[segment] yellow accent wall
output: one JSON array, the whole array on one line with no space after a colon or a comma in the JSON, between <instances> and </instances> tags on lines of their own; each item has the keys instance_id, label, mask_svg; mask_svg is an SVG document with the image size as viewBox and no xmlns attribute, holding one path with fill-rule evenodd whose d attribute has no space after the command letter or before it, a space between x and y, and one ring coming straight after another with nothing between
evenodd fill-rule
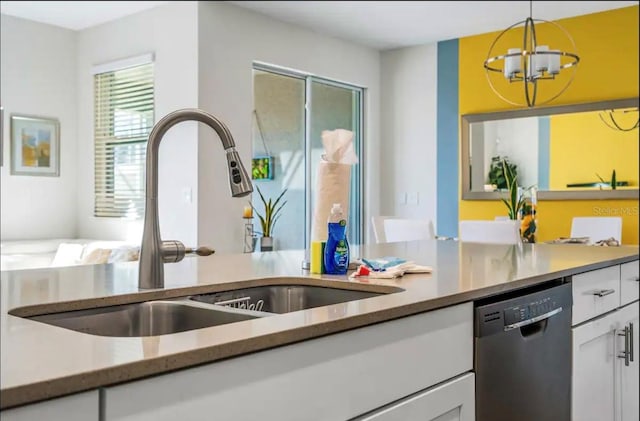
<instances>
[{"instance_id":1,"label":"yellow accent wall","mask_svg":"<svg viewBox=\"0 0 640 421\"><path fill-rule=\"evenodd\" d=\"M573 82L565 92L548 105L563 105L635 97L639 96L639 54L639 6L625 8L566 19L558 21L574 39L580 59ZM538 209L538 241L546 241L570 234L571 218L575 216L623 216L622 244L638 244L638 200L582 200L578 201L540 201ZM492 43L500 32L493 32L459 39L459 115L514 109L518 108L503 101L490 89L482 64ZM497 215L505 215L505 207L500 201L477 201L459 200L459 219L492 219ZM554 38L548 38L552 48L567 48L564 38L550 30L546 33ZM519 95L522 85L515 83L507 89L507 94ZM535 14L544 18L544 2L540 2ZM513 40L504 40L506 45L520 45L522 40L516 41L519 35ZM546 28L540 28L540 40ZM635 131L637 143L639 131ZM637 160L637 144L635 151Z\"/></svg>"},{"instance_id":2,"label":"yellow accent wall","mask_svg":"<svg viewBox=\"0 0 640 421\"><path fill-rule=\"evenodd\" d=\"M601 119L601 112L588 112L584 113L564 114L550 116L550 190L593 190L598 188L567 188L567 184L599 182L598 175L609 183L612 172L615 168L617 181L625 181L629 183L630 188L638 189L638 157L639 147L638 130L624 132L612 129L604 124ZM628 117L637 120L638 112L631 112L626 115L620 114L616 119L625 127L632 127L635 121L628 121ZM627 187L617 187L622 190Z\"/></svg>"}]
</instances>

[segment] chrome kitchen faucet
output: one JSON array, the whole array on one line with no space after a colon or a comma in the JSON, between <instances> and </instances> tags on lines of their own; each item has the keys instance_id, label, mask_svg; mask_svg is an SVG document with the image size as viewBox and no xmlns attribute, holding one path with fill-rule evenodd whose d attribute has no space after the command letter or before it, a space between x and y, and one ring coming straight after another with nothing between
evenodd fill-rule
<instances>
[{"instance_id":1,"label":"chrome kitchen faucet","mask_svg":"<svg viewBox=\"0 0 640 421\"><path fill-rule=\"evenodd\" d=\"M224 123L212 115L199 109L182 109L170 113L157 122L150 133L147 145L145 215L139 261L139 289L164 288L164 263L175 262L182 260L186 253L195 253L199 255L208 255L214 252L206 248L190 249L185 248L184 244L177 240L162 241L159 228L158 211L158 163L159 145L165 133L173 126L184 121L197 121L205 124L215 130L223 144L226 154L231 194L234 198L245 196L252 192L252 186L238 153L235 148L235 143L229 130Z\"/></svg>"}]
</instances>

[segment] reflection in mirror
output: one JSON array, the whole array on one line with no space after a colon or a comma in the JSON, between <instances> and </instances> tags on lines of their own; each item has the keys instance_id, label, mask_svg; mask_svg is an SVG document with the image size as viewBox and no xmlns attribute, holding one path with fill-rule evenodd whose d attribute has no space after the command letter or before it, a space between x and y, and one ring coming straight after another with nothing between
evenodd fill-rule
<instances>
[{"instance_id":1,"label":"reflection in mirror","mask_svg":"<svg viewBox=\"0 0 640 421\"><path fill-rule=\"evenodd\" d=\"M638 98L624 100L585 104L462 116L463 199L496 199L506 187L504 176L503 161L517 174L519 185L525 187L537 186L541 199L637 198L639 182L638 147Z\"/></svg>"}]
</instances>

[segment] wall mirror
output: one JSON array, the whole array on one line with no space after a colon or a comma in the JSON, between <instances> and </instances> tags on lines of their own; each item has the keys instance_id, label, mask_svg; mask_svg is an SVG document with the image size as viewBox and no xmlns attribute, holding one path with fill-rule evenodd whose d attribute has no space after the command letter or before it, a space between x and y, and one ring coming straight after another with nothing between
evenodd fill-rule
<instances>
[{"instance_id":1,"label":"wall mirror","mask_svg":"<svg viewBox=\"0 0 640 421\"><path fill-rule=\"evenodd\" d=\"M516 172L519 185L524 187L537 186L539 200L639 199L639 159L638 98L625 99L489 113L462 115L461 120L461 158L462 168L461 187L463 200L495 200L504 196L504 186L502 163L503 158ZM611 184L615 169L615 187Z\"/></svg>"}]
</instances>

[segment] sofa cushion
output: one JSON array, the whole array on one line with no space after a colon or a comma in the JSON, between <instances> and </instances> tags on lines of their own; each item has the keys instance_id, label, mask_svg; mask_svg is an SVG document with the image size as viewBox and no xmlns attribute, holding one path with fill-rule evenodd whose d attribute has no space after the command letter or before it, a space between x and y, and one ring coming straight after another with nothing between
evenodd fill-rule
<instances>
[{"instance_id":1,"label":"sofa cushion","mask_svg":"<svg viewBox=\"0 0 640 421\"><path fill-rule=\"evenodd\" d=\"M57 251L50 266L52 267L69 266L77 265L80 263L82 254L84 249L84 244L66 243L61 243L58 247Z\"/></svg>"}]
</instances>

